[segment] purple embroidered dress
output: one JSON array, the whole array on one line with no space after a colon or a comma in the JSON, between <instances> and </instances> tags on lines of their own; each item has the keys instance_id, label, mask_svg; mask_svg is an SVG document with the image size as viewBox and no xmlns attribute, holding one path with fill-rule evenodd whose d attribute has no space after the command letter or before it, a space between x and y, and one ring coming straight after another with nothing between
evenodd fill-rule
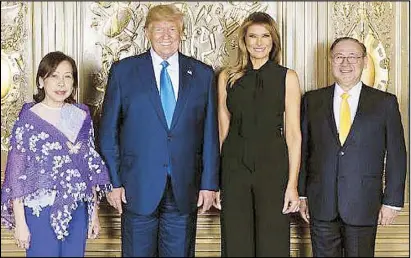
<instances>
[{"instance_id":1,"label":"purple embroidered dress","mask_svg":"<svg viewBox=\"0 0 411 258\"><path fill-rule=\"evenodd\" d=\"M14 215L12 205L14 199L21 198L25 204L36 202L40 199L50 199L51 195L55 198L51 206L50 223L58 239L62 239L69 234L69 223L72 219L71 214L77 208L79 200L88 203L89 224L93 215L94 204L92 187L96 188L99 196L98 201L111 188L109 176L105 163L95 149L94 140L94 130L88 107L82 104L65 104L73 109L82 110L87 113L74 142L70 141L63 133L50 123L43 119L31 110L35 103L25 103L13 128L5 173L5 179L1 191L1 223L11 228L15 227ZM82 118L75 116L76 112L69 112L68 116L62 117L63 123L68 124ZM41 212L41 207L49 205L44 203L33 210L34 215Z\"/></svg>"}]
</instances>

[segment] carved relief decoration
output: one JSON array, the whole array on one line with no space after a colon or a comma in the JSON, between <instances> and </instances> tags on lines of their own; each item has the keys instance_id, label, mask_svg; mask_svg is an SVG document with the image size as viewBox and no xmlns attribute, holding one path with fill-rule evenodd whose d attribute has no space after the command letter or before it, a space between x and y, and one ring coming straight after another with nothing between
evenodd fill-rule
<instances>
[{"instance_id":1,"label":"carved relief decoration","mask_svg":"<svg viewBox=\"0 0 411 258\"><path fill-rule=\"evenodd\" d=\"M91 87L83 92L89 92L83 101L91 106L94 113L94 119L99 114L104 95L109 70L113 62L132 55L139 54L147 50L149 43L144 35L144 26L146 14L151 7L162 2L93 2L83 3L86 10L81 13L90 15L91 19L80 25L86 27L95 34L96 38L86 33L82 40L92 43L85 49L81 49L80 53L93 53L95 47L99 52L91 58L85 57L85 61L92 71L86 71L86 75L92 74L91 81L83 84L84 88ZM182 53L196 58L212 66L216 71L236 59L236 37L238 27L247 15L255 11L265 11L276 17L270 12L273 2L229 2L176 2L176 6L184 13L185 28L182 37L180 49ZM392 2L335 2L331 7L331 13L333 37L349 35L357 38L367 46L369 59L368 67L363 74L363 79L366 83L385 91L390 84L390 57L392 56L393 10ZM27 13L29 2L1 2L1 63L2 67L1 108L2 113L1 128L1 149L6 150L11 126L16 117L27 94L27 52L29 48L25 48L27 39Z\"/></svg>"},{"instance_id":2,"label":"carved relief decoration","mask_svg":"<svg viewBox=\"0 0 411 258\"><path fill-rule=\"evenodd\" d=\"M26 65L24 44L27 39L27 29L26 25L27 9L27 2L2 2L1 5L1 115L1 150L7 151L10 133L13 125L23 104L26 97L27 87Z\"/></svg>"},{"instance_id":3,"label":"carved relief decoration","mask_svg":"<svg viewBox=\"0 0 411 258\"><path fill-rule=\"evenodd\" d=\"M210 65L216 70L226 65L236 57L236 38L237 30L245 18L251 13L257 11L266 11L269 3L253 2L229 2L225 3L211 2L187 2L183 3L175 2L176 6L184 13L184 26L180 49L183 54L193 57ZM95 74L93 84L98 94L93 100L88 100L88 104L95 107L93 115L99 115L109 72L112 63L125 57L142 53L149 48L149 43L144 35L144 28L145 18L149 9L153 6L160 4L160 2L94 2L89 7L94 16L91 25L99 34L104 35L103 40L95 42L102 50L101 62L102 62L101 70Z\"/></svg>"},{"instance_id":4,"label":"carved relief decoration","mask_svg":"<svg viewBox=\"0 0 411 258\"><path fill-rule=\"evenodd\" d=\"M332 17L333 22L334 38L345 36L351 36L363 42L367 48L368 64L362 75L362 80L368 85L372 86L381 90L386 91L390 83L390 58L392 51L392 38L391 34L393 30L392 25L393 18L394 20L392 3L388 2L334 2Z\"/></svg>"}]
</instances>

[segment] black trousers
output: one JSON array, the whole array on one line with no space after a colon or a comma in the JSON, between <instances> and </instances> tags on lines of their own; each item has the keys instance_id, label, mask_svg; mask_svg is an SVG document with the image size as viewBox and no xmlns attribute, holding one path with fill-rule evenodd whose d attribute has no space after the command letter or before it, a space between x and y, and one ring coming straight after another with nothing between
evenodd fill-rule
<instances>
[{"instance_id":1,"label":"black trousers","mask_svg":"<svg viewBox=\"0 0 411 258\"><path fill-rule=\"evenodd\" d=\"M221 224L222 252L223 257L290 257L290 229L289 218L287 214L282 214L282 210L284 197L284 185L287 180L274 180L267 177L265 171L255 171L252 173L243 166L237 166L236 171L223 180ZM278 183L284 181L284 184Z\"/></svg>"},{"instance_id":2,"label":"black trousers","mask_svg":"<svg viewBox=\"0 0 411 258\"><path fill-rule=\"evenodd\" d=\"M310 224L311 240L312 242L313 256L316 257L374 257L375 243L377 229L377 225L373 226L355 226L347 224L339 217L332 221L322 221L311 218Z\"/></svg>"}]
</instances>

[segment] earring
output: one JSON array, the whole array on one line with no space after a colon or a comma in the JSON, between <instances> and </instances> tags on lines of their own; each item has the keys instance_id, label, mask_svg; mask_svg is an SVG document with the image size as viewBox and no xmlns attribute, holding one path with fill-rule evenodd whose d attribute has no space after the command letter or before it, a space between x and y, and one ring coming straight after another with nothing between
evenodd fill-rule
<instances>
[{"instance_id":1,"label":"earring","mask_svg":"<svg viewBox=\"0 0 411 258\"><path fill-rule=\"evenodd\" d=\"M44 86L44 81L41 77L39 80L39 87L41 90Z\"/></svg>"}]
</instances>

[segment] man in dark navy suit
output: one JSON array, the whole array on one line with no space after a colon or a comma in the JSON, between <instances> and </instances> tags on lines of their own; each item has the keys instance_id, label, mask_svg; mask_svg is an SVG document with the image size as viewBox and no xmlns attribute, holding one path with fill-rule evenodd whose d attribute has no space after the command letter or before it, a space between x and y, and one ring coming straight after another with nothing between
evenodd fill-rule
<instances>
[{"instance_id":1,"label":"man in dark navy suit","mask_svg":"<svg viewBox=\"0 0 411 258\"><path fill-rule=\"evenodd\" d=\"M149 10L145 26L145 33L153 48L142 54L124 59L112 65L103 107L100 134L101 151L109 168L114 189L108 196L109 203L121 212L122 224L122 256L164 256L173 257L194 256L197 211L197 207L202 207L201 212L207 211L213 203L218 186L219 148L216 109L216 94L214 73L212 67L178 52L183 26L183 15L174 5L158 5Z\"/></svg>"},{"instance_id":2,"label":"man in dark navy suit","mask_svg":"<svg viewBox=\"0 0 411 258\"><path fill-rule=\"evenodd\" d=\"M302 103L302 160L299 187L299 193L301 197L300 213L304 220L310 223L310 229L314 257L374 256L377 225L390 225L403 205L406 170L406 151L402 124L396 96L370 87L361 82L361 74L367 63L366 47L356 39L348 37L336 39L330 48L332 72L336 82L331 86L305 93Z\"/></svg>"}]
</instances>

